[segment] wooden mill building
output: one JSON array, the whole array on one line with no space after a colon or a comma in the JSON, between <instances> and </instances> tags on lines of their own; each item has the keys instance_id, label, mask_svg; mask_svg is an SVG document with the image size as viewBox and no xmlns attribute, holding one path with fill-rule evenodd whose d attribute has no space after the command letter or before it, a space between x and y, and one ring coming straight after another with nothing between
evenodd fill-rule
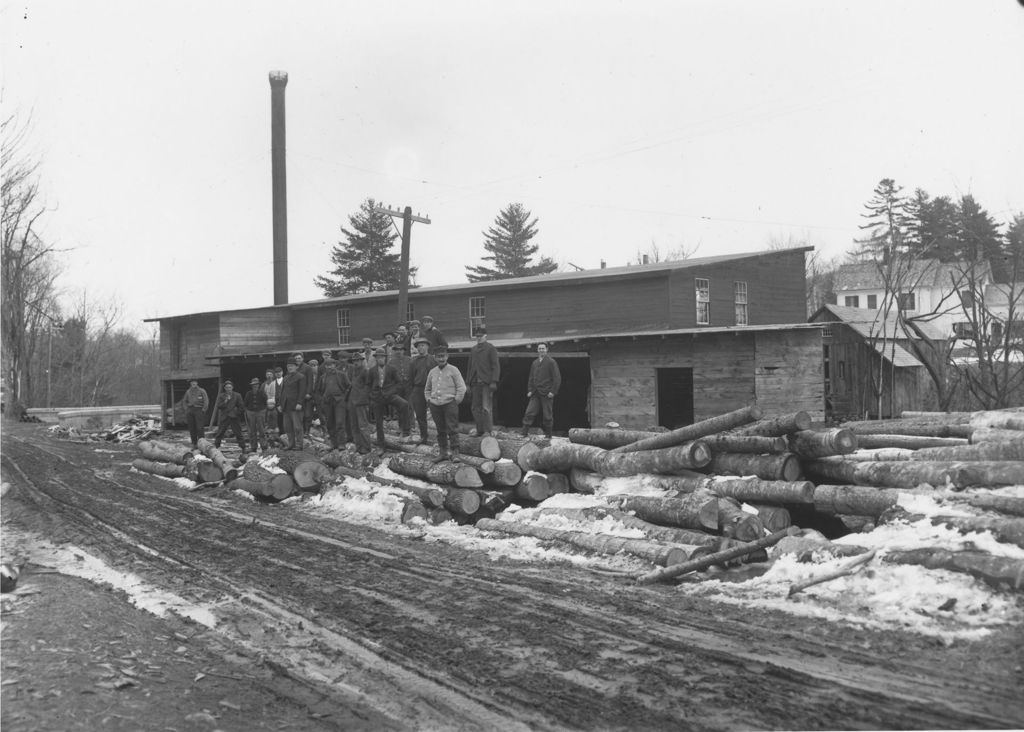
<instances>
[{"instance_id":1,"label":"wooden mill building","mask_svg":"<svg viewBox=\"0 0 1024 732\"><path fill-rule=\"evenodd\" d=\"M525 407L529 366L537 344L545 341L561 369L564 384L555 402L555 430L615 422L626 428L676 427L754 403L771 413L804 409L820 420L824 414L824 385L820 325L805 323L805 248L801 248L535 276L487 282L416 288L409 292L408 319L431 315L450 343L451 362L465 373L474 325L484 324L500 354L502 376L496 396L495 423L518 426ZM212 396L225 378L243 385L297 351L318 359L322 350L355 350L364 336L382 343L382 333L396 326L397 290L255 308L200 313L159 318L163 407L169 408L181 399L189 378L198 378ZM470 420L468 398L460 418Z\"/></svg>"}]
</instances>

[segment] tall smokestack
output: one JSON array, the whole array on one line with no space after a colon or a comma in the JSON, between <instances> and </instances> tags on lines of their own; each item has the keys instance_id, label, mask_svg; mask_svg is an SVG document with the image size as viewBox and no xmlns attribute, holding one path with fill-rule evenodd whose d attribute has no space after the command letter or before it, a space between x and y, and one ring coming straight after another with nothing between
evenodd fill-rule
<instances>
[{"instance_id":1,"label":"tall smokestack","mask_svg":"<svg viewBox=\"0 0 1024 732\"><path fill-rule=\"evenodd\" d=\"M271 71L268 76L271 90L272 166L273 253L273 271L274 305L288 304L287 227L285 103L285 89L288 79L287 71Z\"/></svg>"}]
</instances>

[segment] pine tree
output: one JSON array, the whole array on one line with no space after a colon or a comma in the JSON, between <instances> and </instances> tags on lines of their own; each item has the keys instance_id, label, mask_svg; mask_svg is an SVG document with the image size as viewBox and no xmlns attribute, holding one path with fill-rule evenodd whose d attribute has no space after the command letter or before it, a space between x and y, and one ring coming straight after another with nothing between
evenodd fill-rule
<instances>
[{"instance_id":1,"label":"pine tree","mask_svg":"<svg viewBox=\"0 0 1024 732\"><path fill-rule=\"evenodd\" d=\"M531 260L540 247L529 242L537 233L537 219L530 220L531 214L521 203L512 203L499 212L493 226L483 233L485 238L484 247L488 254L481 259L495 263L493 268L481 266L466 266L467 279L471 282L479 282L550 273L557 269L557 263L548 257L543 257L535 264L531 264Z\"/></svg>"},{"instance_id":2,"label":"pine tree","mask_svg":"<svg viewBox=\"0 0 1024 732\"><path fill-rule=\"evenodd\" d=\"M991 216L970 194L961 197L956 207L955 256L964 262L972 262L986 260L991 263L997 280L1002 279L1006 273L999 271L1004 257L1003 238L998 225Z\"/></svg>"},{"instance_id":3,"label":"pine tree","mask_svg":"<svg viewBox=\"0 0 1024 732\"><path fill-rule=\"evenodd\" d=\"M329 276L317 276L314 282L328 298L352 294L399 289L401 276L400 253L390 252L398 236L394 229L390 215L375 210L375 199L369 198L362 203L358 212L349 216L350 229L340 227L348 242L340 242L332 248L330 257L334 267ZM416 268L410 266L410 280L415 276Z\"/></svg>"},{"instance_id":4,"label":"pine tree","mask_svg":"<svg viewBox=\"0 0 1024 732\"><path fill-rule=\"evenodd\" d=\"M956 260L955 245L957 222L957 213L955 205L948 196L942 196L932 199L928 193L918 188L909 204L908 211L914 220L911 253L918 257L937 258L946 262Z\"/></svg>"},{"instance_id":5,"label":"pine tree","mask_svg":"<svg viewBox=\"0 0 1024 732\"><path fill-rule=\"evenodd\" d=\"M917 245L910 202L902 193L902 186L897 186L893 179L882 179L873 191L873 197L865 205L867 212L861 215L869 221L859 228L868 231L868 239L856 240L860 246L859 255L863 259L885 263L910 252Z\"/></svg>"}]
</instances>

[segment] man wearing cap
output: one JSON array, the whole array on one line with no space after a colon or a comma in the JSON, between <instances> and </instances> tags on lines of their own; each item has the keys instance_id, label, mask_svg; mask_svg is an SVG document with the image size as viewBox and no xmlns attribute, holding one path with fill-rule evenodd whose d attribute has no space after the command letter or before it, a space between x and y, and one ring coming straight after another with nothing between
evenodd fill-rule
<instances>
[{"instance_id":1,"label":"man wearing cap","mask_svg":"<svg viewBox=\"0 0 1024 732\"><path fill-rule=\"evenodd\" d=\"M351 387L347 401L347 429L348 435L355 444L359 453L364 454L370 452L370 446L368 437L369 423L368 415L369 401L369 391L365 379L367 371L363 351L354 351L350 354L348 375Z\"/></svg>"},{"instance_id":2,"label":"man wearing cap","mask_svg":"<svg viewBox=\"0 0 1024 732\"><path fill-rule=\"evenodd\" d=\"M467 378L472 398L472 411L478 436L489 435L493 428L493 396L497 388L500 377L500 367L498 353L495 347L487 341L487 328L479 325L474 334L478 340L470 352Z\"/></svg>"},{"instance_id":3,"label":"man wearing cap","mask_svg":"<svg viewBox=\"0 0 1024 732\"><path fill-rule=\"evenodd\" d=\"M430 345L429 350L432 355L438 347L443 347L447 349L448 343L441 331L434 326L434 320L432 316L427 315L422 318L423 330L422 328L421 337L426 338Z\"/></svg>"},{"instance_id":4,"label":"man wearing cap","mask_svg":"<svg viewBox=\"0 0 1024 732\"><path fill-rule=\"evenodd\" d=\"M276 411L276 421L279 436L285 434L285 426L283 410L281 404L282 397L281 397L284 375L284 368L280 366L274 367L275 393L277 402Z\"/></svg>"},{"instance_id":5,"label":"man wearing cap","mask_svg":"<svg viewBox=\"0 0 1024 732\"><path fill-rule=\"evenodd\" d=\"M560 387L561 377L557 363L547 355L548 349L546 344L542 343L537 346L538 358L532 362L529 375L527 396L529 400L523 419L521 434L526 436L538 413L541 412L542 427L546 437L551 437L553 425L553 401Z\"/></svg>"},{"instance_id":6,"label":"man wearing cap","mask_svg":"<svg viewBox=\"0 0 1024 732\"><path fill-rule=\"evenodd\" d=\"M458 408L466 394L466 385L461 373L455 366L448 364L447 347L440 346L434 351L435 367L429 372L424 391L431 415L438 432L438 454L434 460L438 462L445 460L458 460Z\"/></svg>"},{"instance_id":7,"label":"man wearing cap","mask_svg":"<svg viewBox=\"0 0 1024 732\"><path fill-rule=\"evenodd\" d=\"M375 351L373 338L363 338L361 342L365 365L367 369L371 368L375 363L374 352Z\"/></svg>"},{"instance_id":8,"label":"man wearing cap","mask_svg":"<svg viewBox=\"0 0 1024 732\"><path fill-rule=\"evenodd\" d=\"M216 405L218 412L219 429L214 438L214 444L218 449L221 445L221 441L230 426L233 435L237 439L241 452L245 452L245 440L241 429L240 420L244 410L244 406L241 396L234 390L232 381L228 380L224 382L223 389L217 400Z\"/></svg>"},{"instance_id":9,"label":"man wearing cap","mask_svg":"<svg viewBox=\"0 0 1024 732\"><path fill-rule=\"evenodd\" d=\"M402 398L408 402L409 398L410 386L409 375L410 359L406 352L406 344L396 341L387 362L395 367L399 377L399 386L398 393Z\"/></svg>"},{"instance_id":10,"label":"man wearing cap","mask_svg":"<svg viewBox=\"0 0 1024 732\"><path fill-rule=\"evenodd\" d=\"M381 450L385 448L384 439L385 410L388 405L395 407L398 412L399 422L403 438L409 434L408 415L409 407L408 402L399 395L400 380L397 371L393 365L386 363L384 349L378 349L375 354L375 366L366 373L364 380L369 389L370 401L376 423L376 446Z\"/></svg>"},{"instance_id":11,"label":"man wearing cap","mask_svg":"<svg viewBox=\"0 0 1024 732\"><path fill-rule=\"evenodd\" d=\"M325 361L324 373L319 382L320 412L323 426L329 437L331 446L336 449L341 447L345 444L344 439L346 431L347 401L351 388L351 384L344 370L339 370L337 362L331 358Z\"/></svg>"},{"instance_id":12,"label":"man wearing cap","mask_svg":"<svg viewBox=\"0 0 1024 732\"><path fill-rule=\"evenodd\" d=\"M268 448L266 432L265 421L268 405L268 398L259 378L255 377L250 381L250 389L243 399L247 429L249 434L249 439L255 452L258 444L259 449L264 451Z\"/></svg>"},{"instance_id":13,"label":"man wearing cap","mask_svg":"<svg viewBox=\"0 0 1024 732\"><path fill-rule=\"evenodd\" d=\"M198 439L204 435L204 429L206 420L205 413L210 404L207 392L198 385L198 379L189 379L189 387L183 398L183 404L186 414L186 421L189 430L192 448L196 448Z\"/></svg>"},{"instance_id":14,"label":"man wearing cap","mask_svg":"<svg viewBox=\"0 0 1024 732\"><path fill-rule=\"evenodd\" d=\"M405 347L407 352L411 351L412 345L410 340L407 326L403 323L398 325L396 328L396 344L401 344Z\"/></svg>"},{"instance_id":15,"label":"man wearing cap","mask_svg":"<svg viewBox=\"0 0 1024 732\"><path fill-rule=\"evenodd\" d=\"M429 354L429 340L420 337L413 340L417 353L410 358L409 369L410 401L419 430L421 444L428 443L427 403L424 391L429 373L435 364L434 360Z\"/></svg>"},{"instance_id":16,"label":"man wearing cap","mask_svg":"<svg viewBox=\"0 0 1024 732\"><path fill-rule=\"evenodd\" d=\"M301 352L297 352L293 355L293 359L297 367L297 371L304 379L304 391L302 404L303 408L302 421L304 435L307 433L312 419L313 403L313 392L315 384L315 371L310 365L304 362L304 356Z\"/></svg>"},{"instance_id":17,"label":"man wearing cap","mask_svg":"<svg viewBox=\"0 0 1024 732\"><path fill-rule=\"evenodd\" d=\"M265 428L268 432L276 427L279 413L277 407L277 400L278 388L274 370L268 368L265 373L265 379L261 387L267 399L267 410L265 414Z\"/></svg>"},{"instance_id":18,"label":"man wearing cap","mask_svg":"<svg viewBox=\"0 0 1024 732\"><path fill-rule=\"evenodd\" d=\"M408 337L409 342L415 347L415 339L422 337L421 328L421 322L415 319L408 322L408 326L409 330Z\"/></svg>"},{"instance_id":19,"label":"man wearing cap","mask_svg":"<svg viewBox=\"0 0 1024 732\"><path fill-rule=\"evenodd\" d=\"M391 352L393 349L396 342L397 334L395 331L387 331L382 334L384 341L383 349L385 354L386 362L390 360Z\"/></svg>"},{"instance_id":20,"label":"man wearing cap","mask_svg":"<svg viewBox=\"0 0 1024 732\"><path fill-rule=\"evenodd\" d=\"M287 372L282 382L279 399L279 403L289 441L289 450L302 450L304 438L302 424L306 378L298 370L298 366L294 361L286 362Z\"/></svg>"}]
</instances>

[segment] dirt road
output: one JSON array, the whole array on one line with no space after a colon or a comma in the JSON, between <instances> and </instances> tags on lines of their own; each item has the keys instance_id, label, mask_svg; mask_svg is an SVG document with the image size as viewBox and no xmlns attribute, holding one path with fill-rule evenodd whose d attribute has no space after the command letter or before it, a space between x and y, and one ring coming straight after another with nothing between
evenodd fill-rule
<instances>
[{"instance_id":1,"label":"dirt road","mask_svg":"<svg viewBox=\"0 0 1024 732\"><path fill-rule=\"evenodd\" d=\"M947 647L932 639L905 633L864 630L689 598L670 586L639 587L626 579L578 569L502 562L446 545L399 538L376 530L220 495L185 492L163 481L127 470L134 449L53 441L41 428L26 425L3 430L2 479L12 486L4 500L4 524L73 543L153 585L211 609L216 627L194 626L194 638L218 653L255 659L270 679L288 679L267 693L298 699L313 693L336 712L309 724L352 728L354 718L375 729L718 729L991 728L1024 726L1024 642L1019 628Z\"/></svg>"}]
</instances>

